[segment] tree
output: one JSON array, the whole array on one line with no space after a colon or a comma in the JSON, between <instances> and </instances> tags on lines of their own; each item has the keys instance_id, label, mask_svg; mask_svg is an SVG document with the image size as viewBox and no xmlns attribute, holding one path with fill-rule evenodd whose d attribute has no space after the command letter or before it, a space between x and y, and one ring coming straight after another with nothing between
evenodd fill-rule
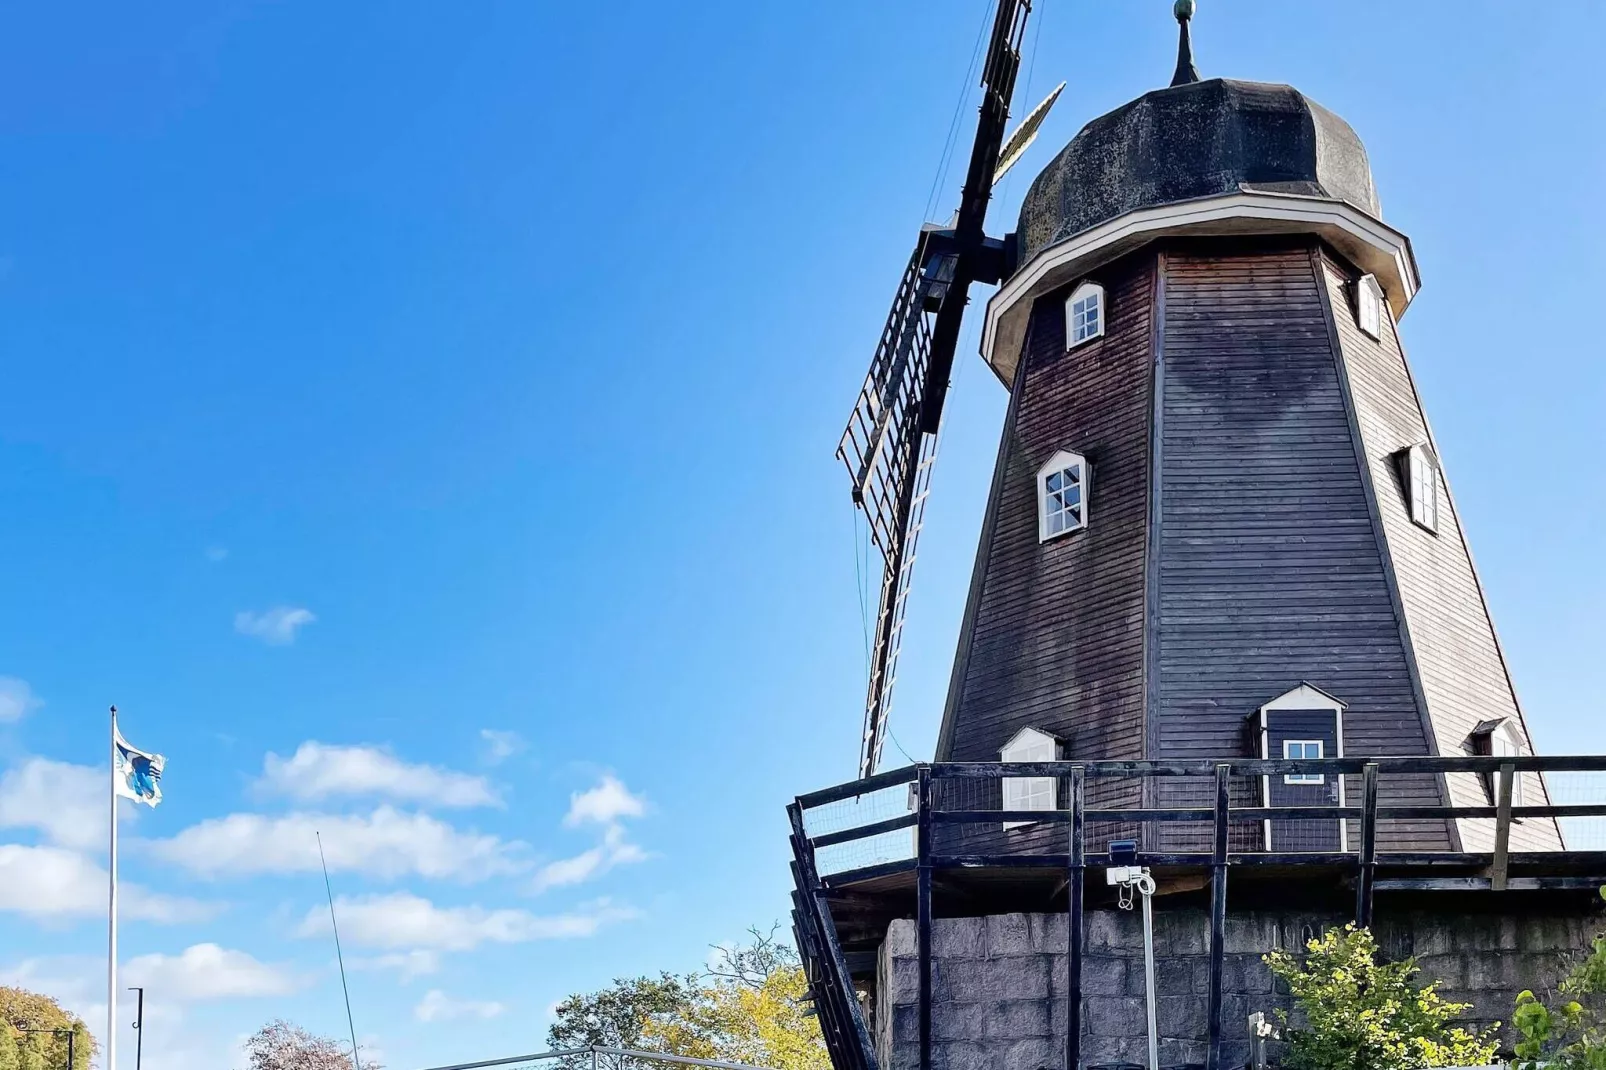
<instances>
[{"instance_id":1,"label":"tree","mask_svg":"<svg viewBox=\"0 0 1606 1070\"><path fill-rule=\"evenodd\" d=\"M1379 963L1372 933L1351 924L1309 942L1303 958L1281 950L1264 957L1274 974L1288 984L1306 1025L1284 1031L1290 1045L1283 1064L1293 1070L1416 1070L1420 1068L1490 1065L1496 1052L1495 1026L1475 1034L1451 1023L1471 1005L1448 1002L1437 994L1438 981L1420 987L1412 980L1420 971L1413 957L1394 963ZM1286 1025L1287 1012L1278 1012Z\"/></svg>"},{"instance_id":2,"label":"tree","mask_svg":"<svg viewBox=\"0 0 1606 1070\"><path fill-rule=\"evenodd\" d=\"M1514 1047L1520 1070L1534 1070L1541 1061L1558 1070L1606 1070L1606 935L1596 935L1586 957L1576 965L1559 986L1559 994L1570 999L1553 1010L1528 990L1518 994L1512 1023L1522 1038ZM1606 887L1600 893L1606 898Z\"/></svg>"},{"instance_id":3,"label":"tree","mask_svg":"<svg viewBox=\"0 0 1606 1070\"><path fill-rule=\"evenodd\" d=\"M664 972L659 978L619 979L602 992L573 996L559 1005L548 1038L553 1048L575 1048L595 1044L746 1063L783 1070L829 1070L830 1064L816 1020L806 1014L807 983L794 949L776 938L774 927L767 933L750 929L750 942L728 948L716 946L714 960L706 972L679 977ZM589 1055L568 1060L572 1068L588 1067Z\"/></svg>"},{"instance_id":4,"label":"tree","mask_svg":"<svg viewBox=\"0 0 1606 1070\"><path fill-rule=\"evenodd\" d=\"M316 1035L281 1019L275 1019L251 1036L244 1045L249 1070L352 1070L351 1053L337 1040ZM380 1064L361 1059L362 1070L384 1070Z\"/></svg>"},{"instance_id":5,"label":"tree","mask_svg":"<svg viewBox=\"0 0 1606 1070\"><path fill-rule=\"evenodd\" d=\"M63 1009L54 998L19 988L0 986L0 1070L65 1070L67 1065L68 1043L65 1033L72 1032L73 1070L88 1070L92 1056L99 1050L96 1041L81 1019ZM45 1030L49 1032L24 1032L24 1030Z\"/></svg>"}]
</instances>

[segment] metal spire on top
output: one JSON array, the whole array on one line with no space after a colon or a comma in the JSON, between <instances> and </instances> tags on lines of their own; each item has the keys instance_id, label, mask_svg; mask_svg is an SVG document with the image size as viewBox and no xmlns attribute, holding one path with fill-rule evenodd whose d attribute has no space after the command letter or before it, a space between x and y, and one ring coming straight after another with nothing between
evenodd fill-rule
<instances>
[{"instance_id":1,"label":"metal spire on top","mask_svg":"<svg viewBox=\"0 0 1606 1070\"><path fill-rule=\"evenodd\" d=\"M1190 30L1190 21L1196 9L1195 0L1176 0L1173 11L1179 25L1179 41L1177 66L1171 82L1172 87L1193 83L1200 81L1200 75L1194 63Z\"/></svg>"}]
</instances>

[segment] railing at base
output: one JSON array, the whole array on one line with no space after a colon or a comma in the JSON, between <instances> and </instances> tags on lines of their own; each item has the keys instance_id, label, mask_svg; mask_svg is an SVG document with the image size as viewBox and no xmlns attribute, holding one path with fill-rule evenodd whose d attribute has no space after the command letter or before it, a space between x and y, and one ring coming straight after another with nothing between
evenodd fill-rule
<instances>
[{"instance_id":1,"label":"railing at base","mask_svg":"<svg viewBox=\"0 0 1606 1070\"><path fill-rule=\"evenodd\" d=\"M711 1060L598 1045L551 1051L533 1054L428 1068L428 1070L480 1070L486 1068L520 1065L555 1059L586 1055L592 1055L592 1065L597 1066L597 1056L602 1055L628 1058L648 1062L714 1068L721 1070L770 1070L766 1068L725 1061Z\"/></svg>"}]
</instances>

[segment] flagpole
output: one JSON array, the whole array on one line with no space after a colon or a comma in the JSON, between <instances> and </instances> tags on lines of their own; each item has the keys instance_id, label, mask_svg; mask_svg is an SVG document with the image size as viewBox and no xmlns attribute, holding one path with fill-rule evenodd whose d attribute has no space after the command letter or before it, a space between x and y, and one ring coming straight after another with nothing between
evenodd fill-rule
<instances>
[{"instance_id":1,"label":"flagpole","mask_svg":"<svg viewBox=\"0 0 1606 1070\"><path fill-rule=\"evenodd\" d=\"M109 878L108 951L108 1013L106 1039L106 1060L103 1070L116 1070L117 1028L117 871L118 865L117 762L117 710L114 704L110 709L111 732Z\"/></svg>"}]
</instances>

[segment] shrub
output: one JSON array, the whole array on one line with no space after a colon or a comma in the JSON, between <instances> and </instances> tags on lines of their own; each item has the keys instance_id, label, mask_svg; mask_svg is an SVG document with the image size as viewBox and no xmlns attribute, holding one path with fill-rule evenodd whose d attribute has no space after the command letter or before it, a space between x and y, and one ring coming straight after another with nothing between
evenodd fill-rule
<instances>
[{"instance_id":1,"label":"shrub","mask_svg":"<svg viewBox=\"0 0 1606 1070\"><path fill-rule=\"evenodd\" d=\"M1570 999L1553 1010L1527 990L1517 997L1512 1023L1522 1038L1514 1047L1519 1070L1533 1070L1541 1060L1558 1070L1606 1070L1606 984L1606 935L1598 935L1593 941L1588 955L1576 965L1559 987L1559 994ZM1606 898L1606 888L1600 892Z\"/></svg>"},{"instance_id":2,"label":"shrub","mask_svg":"<svg viewBox=\"0 0 1606 1070\"><path fill-rule=\"evenodd\" d=\"M1421 971L1413 957L1394 963L1380 962L1371 931L1348 924L1309 942L1303 957L1279 950L1264 957L1272 972L1288 985L1306 1024L1283 1030L1289 1047L1283 1061L1292 1070L1416 1070L1429 1067L1486 1066L1494 1060L1496 1025L1476 1034L1452 1024L1470 1005L1445 1001L1437 992L1438 981L1419 986L1413 979ZM1287 1012L1278 1012L1287 1027Z\"/></svg>"}]
</instances>

